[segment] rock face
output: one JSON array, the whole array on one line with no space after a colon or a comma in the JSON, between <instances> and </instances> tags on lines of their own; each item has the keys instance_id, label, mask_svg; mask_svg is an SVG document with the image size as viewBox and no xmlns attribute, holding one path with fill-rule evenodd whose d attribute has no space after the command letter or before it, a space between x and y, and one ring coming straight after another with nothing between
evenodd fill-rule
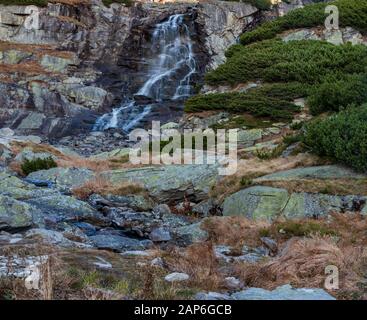
<instances>
[{"instance_id":1,"label":"rock face","mask_svg":"<svg viewBox=\"0 0 367 320\"><path fill-rule=\"evenodd\" d=\"M211 59L208 65L208 69L214 69L225 61L225 56L224 54L228 47L235 43L243 32L245 28L255 20L258 9L251 5L241 2L209 1L198 5L198 17L196 21L202 27L200 28L205 35L205 46L209 54Z\"/></svg>"},{"instance_id":2,"label":"rock face","mask_svg":"<svg viewBox=\"0 0 367 320\"><path fill-rule=\"evenodd\" d=\"M172 3L168 4L138 3L130 7L113 3L110 7L104 6L100 0L92 0L85 3L81 2L76 5L70 5L59 3L51 3L37 10L24 6L0 6L0 125L9 127L24 134L37 134L53 138L57 138L90 130L99 115L110 110L136 91L146 79L146 61L150 59L149 45L155 24L165 20L171 15L181 13L187 14L188 24L192 36L195 55L198 62L198 75L197 82L207 66L212 68L223 62L225 49L231 45L253 19L258 10L250 5L243 3L230 3L213 0L203 3Z\"/></svg>"}]
</instances>

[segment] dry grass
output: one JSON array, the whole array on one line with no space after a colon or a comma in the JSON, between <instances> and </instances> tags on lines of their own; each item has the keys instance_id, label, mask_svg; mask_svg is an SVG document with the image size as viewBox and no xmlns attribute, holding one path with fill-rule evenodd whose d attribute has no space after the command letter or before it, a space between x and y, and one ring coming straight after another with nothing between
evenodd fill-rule
<instances>
[{"instance_id":1,"label":"dry grass","mask_svg":"<svg viewBox=\"0 0 367 320\"><path fill-rule=\"evenodd\" d=\"M323 288L326 277L325 268L330 265L337 266L339 273L340 289L331 293L341 299L358 299L367 298L364 288L364 276L367 270L367 252L365 248L367 244L367 218L359 214L343 214L333 213L328 220L311 220L305 219L297 221L275 221L271 226L264 229L255 228L254 238L257 231L264 236L264 231L277 242L280 254L273 258L269 258L256 264L244 263L237 263L232 270L234 275L239 277L247 286L273 289L281 285L288 283L295 287L318 287ZM298 236L300 229L304 236ZM286 233L282 228L287 229Z\"/></svg>"},{"instance_id":2,"label":"dry grass","mask_svg":"<svg viewBox=\"0 0 367 320\"><path fill-rule=\"evenodd\" d=\"M101 160L88 158L84 158L80 156L72 156L66 155L54 147L50 145L46 144L37 144L30 142L21 142L15 141L11 143L11 151L15 156L21 152L25 148L29 148L35 153L39 152L40 153L44 152L49 153L53 155L58 158L57 163L58 167L71 168L84 168L89 169L97 173L104 171L117 169L137 167L140 165L132 165L129 161L128 157L105 159L107 160ZM12 161L11 166L16 173L22 174L19 163Z\"/></svg>"},{"instance_id":3,"label":"dry grass","mask_svg":"<svg viewBox=\"0 0 367 320\"><path fill-rule=\"evenodd\" d=\"M87 200L89 196L93 194L107 195L110 194L123 196L121 195L141 194L145 195L145 189L140 185L136 183L128 182L124 182L117 184L113 184L107 179L98 175L93 179L88 181L84 184L82 186L76 187L72 189L72 194L76 197L83 200Z\"/></svg>"},{"instance_id":4,"label":"dry grass","mask_svg":"<svg viewBox=\"0 0 367 320\"><path fill-rule=\"evenodd\" d=\"M289 283L295 287L319 287L323 288L326 277L325 268L330 265L336 266L339 271L340 291L330 292L339 297L349 297L364 296L359 287L363 280L367 265L367 253L363 247L340 247L336 244L334 239L329 237L314 237L312 238L294 238L285 243L280 255L268 262L263 262L256 265L242 264L238 264L235 269L238 276L249 286L271 289L283 284Z\"/></svg>"},{"instance_id":5,"label":"dry grass","mask_svg":"<svg viewBox=\"0 0 367 320\"><path fill-rule=\"evenodd\" d=\"M258 221L250 220L244 217L211 217L203 221L203 227L209 234L209 239L216 244L223 244L231 246L235 248L242 249L243 245L254 247L261 245L260 236L260 231L265 228L269 227L269 223L265 221Z\"/></svg>"},{"instance_id":6,"label":"dry grass","mask_svg":"<svg viewBox=\"0 0 367 320\"><path fill-rule=\"evenodd\" d=\"M283 171L293 169L298 167L302 167L319 165L321 162L320 158L309 154L299 154L299 155L286 158L279 158L267 160L262 160L255 158L238 161L238 167L236 173L233 175L225 177L219 181L215 187L211 190L210 195L220 200L233 193L239 190L243 187L241 184L241 180L246 179L250 180L265 175L279 171Z\"/></svg>"},{"instance_id":7,"label":"dry grass","mask_svg":"<svg viewBox=\"0 0 367 320\"><path fill-rule=\"evenodd\" d=\"M194 244L188 247L183 251L176 248L171 250L169 253L164 256L164 260L170 270L177 272L182 272L186 273L191 277L188 281L188 286L201 289L214 291L222 289L224 286L223 274L220 273L218 269L219 265L214 252L213 244L210 242L205 242L207 243Z\"/></svg>"}]
</instances>

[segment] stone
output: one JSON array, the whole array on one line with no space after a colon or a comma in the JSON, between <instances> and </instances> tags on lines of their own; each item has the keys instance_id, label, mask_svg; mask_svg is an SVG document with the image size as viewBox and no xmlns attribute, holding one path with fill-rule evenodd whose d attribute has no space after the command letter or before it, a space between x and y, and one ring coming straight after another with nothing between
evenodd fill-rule
<instances>
[{"instance_id":1,"label":"stone","mask_svg":"<svg viewBox=\"0 0 367 320\"><path fill-rule=\"evenodd\" d=\"M16 200L6 196L0 195L0 230L13 230L30 227L33 223L33 214L35 210L28 204L21 201Z\"/></svg>"},{"instance_id":2,"label":"stone","mask_svg":"<svg viewBox=\"0 0 367 320\"><path fill-rule=\"evenodd\" d=\"M250 130L239 130L237 134L238 140L238 144L243 145L247 147L254 145L255 141L261 139L263 134L263 130L261 129L252 129Z\"/></svg>"},{"instance_id":3,"label":"stone","mask_svg":"<svg viewBox=\"0 0 367 320\"><path fill-rule=\"evenodd\" d=\"M126 251L120 254L123 256L136 256L147 257L151 255L149 252L142 250L128 250L130 251Z\"/></svg>"},{"instance_id":4,"label":"stone","mask_svg":"<svg viewBox=\"0 0 367 320\"><path fill-rule=\"evenodd\" d=\"M239 288L243 287L243 283L238 279L234 277L227 277L225 279L224 278L226 286L230 289L241 289Z\"/></svg>"},{"instance_id":5,"label":"stone","mask_svg":"<svg viewBox=\"0 0 367 320\"><path fill-rule=\"evenodd\" d=\"M315 218L326 215L332 212L346 212L344 211L354 212L360 210L357 208L365 208L365 204L367 203L367 197L355 196L351 195L347 196L338 196L323 194L299 193L293 193L284 209L283 215L287 218L294 219L306 217L309 218Z\"/></svg>"},{"instance_id":6,"label":"stone","mask_svg":"<svg viewBox=\"0 0 367 320\"><path fill-rule=\"evenodd\" d=\"M179 128L179 124L174 122L169 122L161 126L161 130L173 129L177 129Z\"/></svg>"},{"instance_id":7,"label":"stone","mask_svg":"<svg viewBox=\"0 0 367 320\"><path fill-rule=\"evenodd\" d=\"M0 136L3 137L11 137L15 135L13 134L15 134L13 130L9 128L1 128L0 131Z\"/></svg>"},{"instance_id":8,"label":"stone","mask_svg":"<svg viewBox=\"0 0 367 320\"><path fill-rule=\"evenodd\" d=\"M75 65L76 63L73 59L69 59L57 57L56 56L44 55L41 60L40 62L41 66L45 68L47 71L54 72L66 72L69 65Z\"/></svg>"},{"instance_id":9,"label":"stone","mask_svg":"<svg viewBox=\"0 0 367 320\"><path fill-rule=\"evenodd\" d=\"M15 50L8 50L4 52L3 53L3 58L1 59L4 64L18 64L22 62L24 60L32 56L32 53L23 51Z\"/></svg>"},{"instance_id":10,"label":"stone","mask_svg":"<svg viewBox=\"0 0 367 320\"><path fill-rule=\"evenodd\" d=\"M46 170L42 170L30 173L26 178L32 180L45 181L49 181L53 183L57 186L63 188L70 188L77 187L83 184L94 177L94 173L90 170L82 168L65 168L57 167Z\"/></svg>"},{"instance_id":11,"label":"stone","mask_svg":"<svg viewBox=\"0 0 367 320\"><path fill-rule=\"evenodd\" d=\"M170 201L177 201L184 200L185 196L190 197L196 200L204 200L208 195L210 188L216 181L218 177L218 165L169 165L158 167L147 167L131 169L125 169L102 172L101 175L109 179L112 183L127 182L135 182L143 185L149 193L157 202L164 203Z\"/></svg>"},{"instance_id":12,"label":"stone","mask_svg":"<svg viewBox=\"0 0 367 320\"><path fill-rule=\"evenodd\" d=\"M293 41L310 40L321 40L321 38L311 29L303 29L301 30L289 33L281 38L285 42Z\"/></svg>"},{"instance_id":13,"label":"stone","mask_svg":"<svg viewBox=\"0 0 367 320\"><path fill-rule=\"evenodd\" d=\"M207 240L209 236L207 232L201 228L201 223L203 222L196 222L198 223L191 224L173 229L172 232L174 235L174 239L179 243L185 245L190 245L190 244L203 242Z\"/></svg>"},{"instance_id":14,"label":"stone","mask_svg":"<svg viewBox=\"0 0 367 320\"><path fill-rule=\"evenodd\" d=\"M40 129L42 126L46 117L44 114L36 112L31 112L27 117L23 119L19 126L16 128L19 130L29 130Z\"/></svg>"},{"instance_id":15,"label":"stone","mask_svg":"<svg viewBox=\"0 0 367 320\"><path fill-rule=\"evenodd\" d=\"M260 239L261 241L270 251L271 252L275 254L278 250L278 245L276 241L268 237L261 237Z\"/></svg>"},{"instance_id":16,"label":"stone","mask_svg":"<svg viewBox=\"0 0 367 320\"><path fill-rule=\"evenodd\" d=\"M272 220L279 216L282 212L288 201L289 196L287 190L283 189L260 186L254 186L235 193L226 198L223 204L223 216L243 216L254 219L265 219Z\"/></svg>"},{"instance_id":17,"label":"stone","mask_svg":"<svg viewBox=\"0 0 367 320\"><path fill-rule=\"evenodd\" d=\"M145 248L139 240L134 239L117 235L107 234L99 234L89 238L95 247L102 249L108 249L120 252L128 250L142 250Z\"/></svg>"},{"instance_id":18,"label":"stone","mask_svg":"<svg viewBox=\"0 0 367 320\"><path fill-rule=\"evenodd\" d=\"M285 171L282 171L260 177L254 180L254 182L273 181L289 181L293 180L310 179L330 180L337 179L363 179L367 178L367 175L355 172L351 169L342 166L336 165L328 165L324 166L319 166L300 168L293 169Z\"/></svg>"},{"instance_id":19,"label":"stone","mask_svg":"<svg viewBox=\"0 0 367 320\"><path fill-rule=\"evenodd\" d=\"M117 158L121 158L129 156L130 150L132 149L128 148L119 148L111 151L101 153L94 155L93 155L89 158L94 159L104 159Z\"/></svg>"},{"instance_id":20,"label":"stone","mask_svg":"<svg viewBox=\"0 0 367 320\"><path fill-rule=\"evenodd\" d=\"M25 237L29 239L41 238L43 242L47 244L51 244L56 245L63 247L76 247L83 248L88 246L84 244L72 241L64 237L64 235L60 232L52 230L49 230L38 228L34 229L32 229L26 232Z\"/></svg>"},{"instance_id":21,"label":"stone","mask_svg":"<svg viewBox=\"0 0 367 320\"><path fill-rule=\"evenodd\" d=\"M157 257L153 259L150 264L151 266L163 268L164 267L164 263L161 257Z\"/></svg>"},{"instance_id":22,"label":"stone","mask_svg":"<svg viewBox=\"0 0 367 320\"><path fill-rule=\"evenodd\" d=\"M92 86L86 86L79 84L67 84L69 85L62 84L57 87L57 90L76 103L92 109L98 110L103 107L106 101L108 94L104 89L98 87Z\"/></svg>"},{"instance_id":23,"label":"stone","mask_svg":"<svg viewBox=\"0 0 367 320\"><path fill-rule=\"evenodd\" d=\"M166 204L159 204L153 208L153 212L159 215L160 216L169 215L171 214L171 210L170 207Z\"/></svg>"},{"instance_id":24,"label":"stone","mask_svg":"<svg viewBox=\"0 0 367 320\"><path fill-rule=\"evenodd\" d=\"M325 41L326 41L335 45L340 45L344 44L343 35L342 31L340 30L330 30L326 29L325 31L324 29L324 35Z\"/></svg>"},{"instance_id":25,"label":"stone","mask_svg":"<svg viewBox=\"0 0 367 320\"><path fill-rule=\"evenodd\" d=\"M171 236L169 231L164 228L156 228L152 230L150 234L150 239L154 242L162 242L169 241L171 240Z\"/></svg>"},{"instance_id":26,"label":"stone","mask_svg":"<svg viewBox=\"0 0 367 320\"><path fill-rule=\"evenodd\" d=\"M220 293L216 292L210 292L206 293L204 292L200 292L196 294L194 298L196 300L231 300L231 297L227 294Z\"/></svg>"},{"instance_id":27,"label":"stone","mask_svg":"<svg viewBox=\"0 0 367 320\"><path fill-rule=\"evenodd\" d=\"M22 162L26 160L44 159L51 158L54 160L57 160L57 157L54 155L50 153L44 152L33 152L32 148L24 148L21 152L17 154L17 155L14 159L19 162Z\"/></svg>"},{"instance_id":28,"label":"stone","mask_svg":"<svg viewBox=\"0 0 367 320\"><path fill-rule=\"evenodd\" d=\"M105 199L111 202L112 206L115 202L116 205L123 205L138 211L149 211L153 209L155 205L154 201L150 198L145 195L135 194L128 195L124 196L113 195L107 194L109 195L104 196Z\"/></svg>"},{"instance_id":29,"label":"stone","mask_svg":"<svg viewBox=\"0 0 367 320\"><path fill-rule=\"evenodd\" d=\"M183 273L173 272L175 273L168 274L164 279L168 282L180 282L185 281L189 279L189 275L185 274L187 273Z\"/></svg>"},{"instance_id":30,"label":"stone","mask_svg":"<svg viewBox=\"0 0 367 320\"><path fill-rule=\"evenodd\" d=\"M211 199L205 200L197 204L192 207L192 212L198 214L202 217L207 217L213 215L217 215L221 213L220 210L220 209L217 203L214 199L210 198Z\"/></svg>"},{"instance_id":31,"label":"stone","mask_svg":"<svg viewBox=\"0 0 367 320\"><path fill-rule=\"evenodd\" d=\"M328 293L324 289L308 288L298 288L300 289L293 288L289 285L285 285L277 288L271 291L259 288L251 288L235 293L231 295L231 299L238 300L335 300L335 298Z\"/></svg>"}]
</instances>

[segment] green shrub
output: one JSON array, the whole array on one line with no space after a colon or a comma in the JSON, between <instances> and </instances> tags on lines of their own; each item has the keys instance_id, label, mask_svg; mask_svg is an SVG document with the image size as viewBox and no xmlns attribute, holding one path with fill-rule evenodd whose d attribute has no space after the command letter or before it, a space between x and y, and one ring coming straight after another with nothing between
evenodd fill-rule
<instances>
[{"instance_id":1,"label":"green shrub","mask_svg":"<svg viewBox=\"0 0 367 320\"><path fill-rule=\"evenodd\" d=\"M334 75L329 76L325 78L323 83L315 86L308 100L308 105L312 114L316 115L317 114L328 111L339 111L352 104L360 105L365 102L367 102L367 75L350 75L340 79Z\"/></svg>"},{"instance_id":2,"label":"green shrub","mask_svg":"<svg viewBox=\"0 0 367 320\"><path fill-rule=\"evenodd\" d=\"M304 143L314 152L319 155L336 159L336 161L344 164L363 172L367 172L367 104L361 107L351 107L346 110L325 119L319 119L310 123L307 127Z\"/></svg>"},{"instance_id":3,"label":"green shrub","mask_svg":"<svg viewBox=\"0 0 367 320\"><path fill-rule=\"evenodd\" d=\"M305 83L311 85L317 82L322 82L323 78L331 73L351 74L365 72L367 63L367 47L362 45L353 46L348 44L337 46L326 42L306 40L302 41L294 41L286 43L279 40L267 40L247 46L236 46L229 50L227 62L206 75L206 82L211 85L247 83L249 81L264 80L268 82L294 82Z\"/></svg>"},{"instance_id":4,"label":"green shrub","mask_svg":"<svg viewBox=\"0 0 367 320\"><path fill-rule=\"evenodd\" d=\"M280 99L265 96L254 91L255 92L243 93L236 92L228 93L222 93L199 95L193 97L187 100L185 104L185 112L198 112L204 110L224 110L232 112L242 112L249 113L257 117L268 117L275 120L288 120L292 118L293 113L299 111L299 107L288 101Z\"/></svg>"},{"instance_id":5,"label":"green shrub","mask_svg":"<svg viewBox=\"0 0 367 320\"><path fill-rule=\"evenodd\" d=\"M278 34L286 30L311 27L323 25L327 16L325 13L325 7L331 4L335 5L339 8L340 18L340 26L344 27L349 26L354 27L363 32L367 31L367 0L339 0L328 3L317 3L306 6L303 8L297 9L290 12L288 14L273 21L267 22L254 30L243 34L240 40L242 44L247 44L262 40L274 38Z\"/></svg>"},{"instance_id":6,"label":"green shrub","mask_svg":"<svg viewBox=\"0 0 367 320\"><path fill-rule=\"evenodd\" d=\"M57 167L57 165L55 161L54 161L52 157L49 157L44 159L40 158L36 158L32 160L24 159L26 160L22 163L21 168L24 174L27 175L33 172L41 170L46 170L52 168Z\"/></svg>"}]
</instances>

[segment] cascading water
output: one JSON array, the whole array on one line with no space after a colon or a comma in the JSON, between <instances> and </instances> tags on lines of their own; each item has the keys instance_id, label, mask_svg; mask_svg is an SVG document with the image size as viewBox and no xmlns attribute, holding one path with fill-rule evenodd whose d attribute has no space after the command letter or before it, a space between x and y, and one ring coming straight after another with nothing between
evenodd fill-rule
<instances>
[{"instance_id":1,"label":"cascading water","mask_svg":"<svg viewBox=\"0 0 367 320\"><path fill-rule=\"evenodd\" d=\"M152 36L151 50L157 54L149 61L148 74L148 78L135 95L138 99L126 101L119 107L114 109L112 113L106 114L99 118L94 126L94 130L101 131L111 128L120 128L124 131L127 132L136 126L145 117L150 113L153 107L168 102L184 100L192 94L193 89L191 84L193 75L197 73L197 68L193 48L193 44L190 35L190 30L184 21L185 15L183 14L171 15L167 21L157 24ZM150 101L148 104L140 104L141 97Z\"/></svg>"}]
</instances>

